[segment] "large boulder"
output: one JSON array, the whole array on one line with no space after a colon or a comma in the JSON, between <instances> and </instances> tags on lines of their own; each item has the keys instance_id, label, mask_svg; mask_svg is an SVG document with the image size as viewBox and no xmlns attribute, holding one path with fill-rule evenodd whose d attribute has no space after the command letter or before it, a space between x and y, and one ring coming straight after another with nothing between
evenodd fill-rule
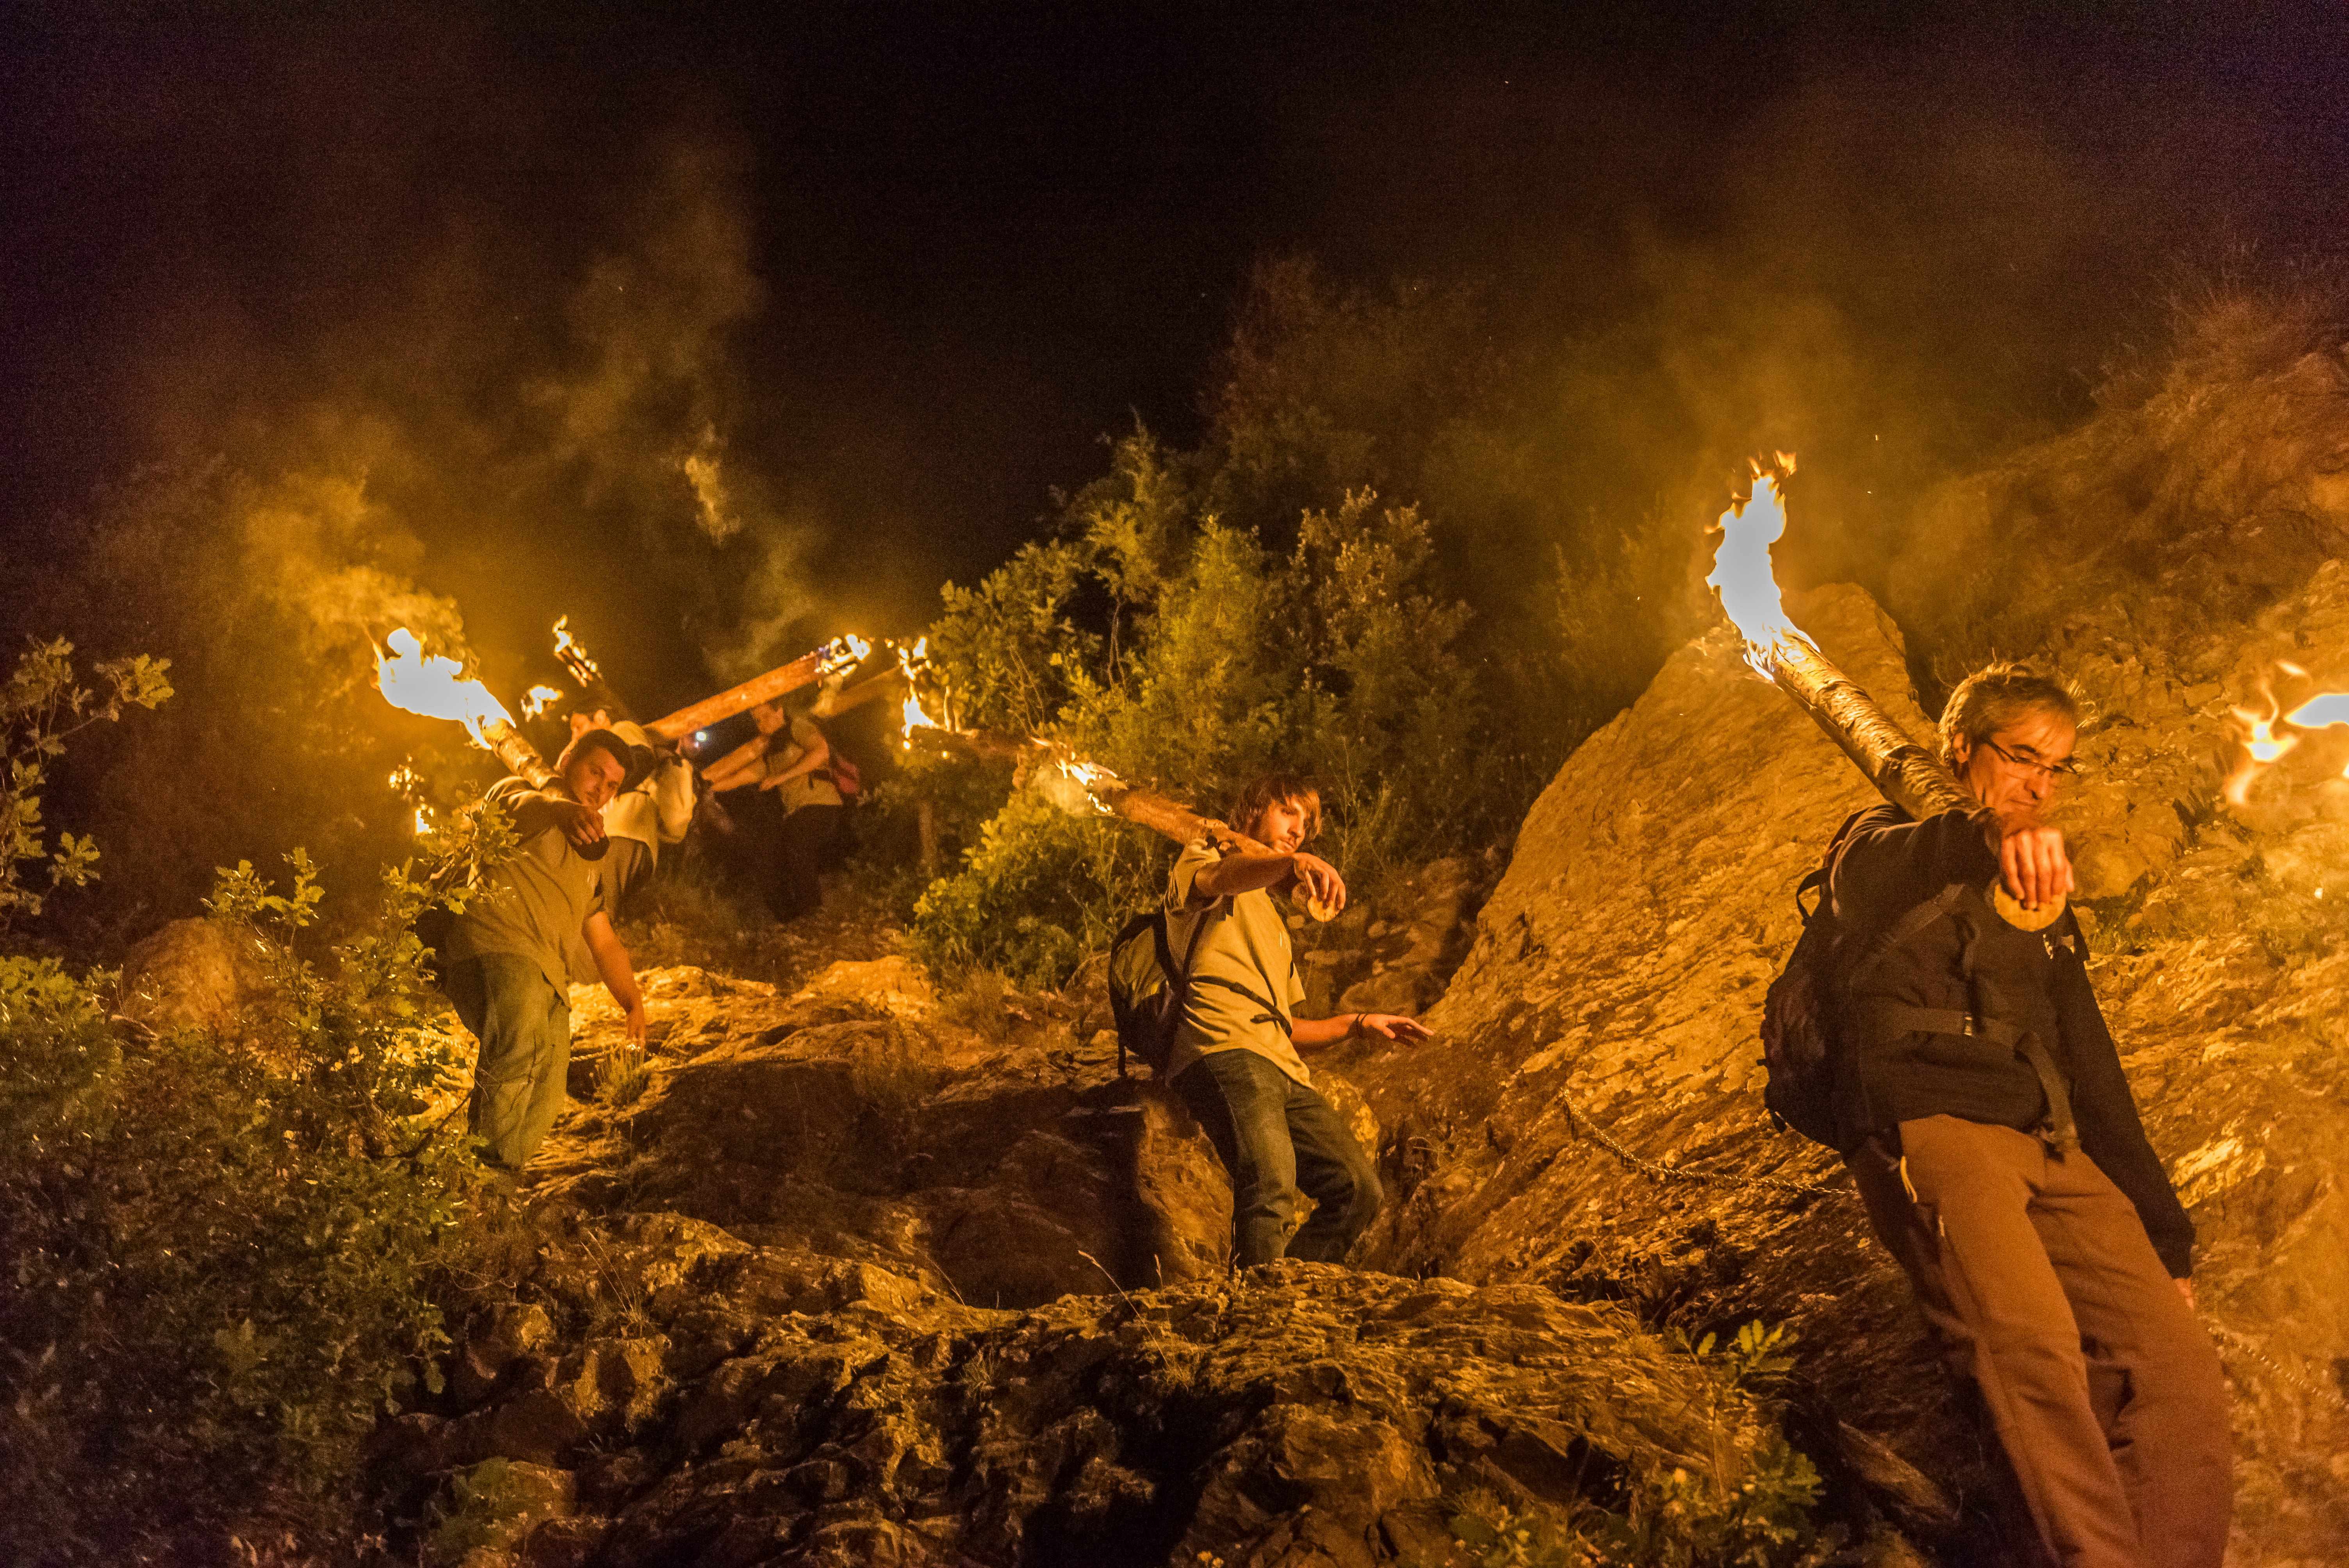
<instances>
[{"instance_id":1,"label":"large boulder","mask_svg":"<svg viewBox=\"0 0 2349 1568\"><path fill-rule=\"evenodd\" d=\"M1353 1049L1338 1059L1387 1128L1382 1161L1394 1198L1370 1255L1394 1273L1545 1283L1575 1296L1613 1297L1694 1331L1761 1315L1795 1333L1816 1458L1946 1561L1967 1561L1994 1521L1971 1500L1997 1495L1967 1398L1932 1357L1898 1270L1876 1244L1834 1156L1773 1125L1760 1106L1759 1006L1799 927L1791 892L1842 817L1873 799L1849 763L1787 699L1745 673L1725 632L1681 650L1635 706L1580 748L1536 804L1421 1049ZM2057 657L2083 677L2102 708L2080 747L2094 771L2069 820L2086 883L2095 976L2154 1140L2199 1227L2199 1302L2237 1391L2240 1562L2333 1562L2349 1541L2349 1323L2337 1305L2349 1277L2349 1202L2338 1165L2349 1145L2349 925L2339 913L2349 882L2341 747L2303 746L2241 814L2219 800L2227 706L2256 699L2274 645L2327 650L2349 689L2349 574L2334 567L2249 628L2205 624L2149 601L2108 603L2058 628ZM1857 589L1833 587L1795 606L1796 619L1913 734L1925 735L1898 631ZM1904 1477L1937 1479L1922 1505Z\"/></svg>"}]
</instances>

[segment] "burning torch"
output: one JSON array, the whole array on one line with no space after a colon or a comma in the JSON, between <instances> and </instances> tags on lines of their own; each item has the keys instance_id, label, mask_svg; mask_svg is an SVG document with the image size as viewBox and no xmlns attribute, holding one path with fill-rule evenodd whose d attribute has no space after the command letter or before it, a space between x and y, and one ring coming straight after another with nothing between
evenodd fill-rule
<instances>
[{"instance_id":1,"label":"burning torch","mask_svg":"<svg viewBox=\"0 0 2349 1568\"><path fill-rule=\"evenodd\" d=\"M540 790L561 790L561 779L515 725L507 711L479 680L464 677L462 665L453 658L423 653L419 639L404 627L393 631L376 650L378 688L391 704L412 713L460 721L476 743L493 753L509 770ZM577 850L584 858L598 859L608 846L605 841Z\"/></svg>"},{"instance_id":2,"label":"burning torch","mask_svg":"<svg viewBox=\"0 0 2349 1568\"><path fill-rule=\"evenodd\" d=\"M1839 670L1786 616L1770 565L1770 549L1785 527L1782 483L1794 470L1794 455L1780 452L1769 466L1757 462L1752 500L1733 504L1721 517L1723 539L1709 582L1743 640L1747 665L1791 697L1845 753L1885 799L1919 820L1951 810L1971 811L1977 806L1940 759L1913 741L1866 692ZM2020 930L2037 931L2051 925L2064 913L2064 901L2027 908L2011 896L2002 882L1992 883L1992 902L2002 918Z\"/></svg>"}]
</instances>

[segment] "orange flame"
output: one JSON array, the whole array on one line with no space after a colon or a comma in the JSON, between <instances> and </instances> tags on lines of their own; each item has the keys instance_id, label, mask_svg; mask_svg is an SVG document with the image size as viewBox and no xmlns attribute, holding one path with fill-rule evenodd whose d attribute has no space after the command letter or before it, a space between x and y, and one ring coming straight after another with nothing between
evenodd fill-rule
<instances>
[{"instance_id":1,"label":"orange flame","mask_svg":"<svg viewBox=\"0 0 2349 1568\"><path fill-rule=\"evenodd\" d=\"M492 723L512 727L512 717L480 681L464 678L462 665L450 657L423 654L419 639L404 627L392 632L387 639L391 656L378 648L378 686L388 702L409 712L461 722L477 744L489 748L483 727Z\"/></svg>"},{"instance_id":2,"label":"orange flame","mask_svg":"<svg viewBox=\"0 0 2349 1568\"><path fill-rule=\"evenodd\" d=\"M2317 730L2335 724L2349 727L2349 693L2322 692L2302 701L2289 713L2281 715L2281 705L2269 683L2262 679L2260 691L2267 707L2264 713L2239 706L2230 709L2245 757L2225 785L2224 795L2229 803L2240 808L2249 805L2251 789L2261 773L2298 747L2304 737L2276 731L2279 723L2290 730ZM2302 680L2310 679L2309 671L2294 663L2278 660L2274 667L2281 673ZM2344 767L2343 777L2349 778L2349 767Z\"/></svg>"},{"instance_id":3,"label":"orange flame","mask_svg":"<svg viewBox=\"0 0 2349 1568\"><path fill-rule=\"evenodd\" d=\"M1722 606L1744 639L1745 662L1757 673L1769 679L1776 649L1787 642L1810 646L1810 640L1787 619L1771 567L1770 550L1785 530L1785 515L1780 489L1783 479L1794 471L1795 455L1778 452L1774 469L1754 463L1756 482L1750 501L1733 502L1719 520L1723 536L1708 583L1719 594Z\"/></svg>"},{"instance_id":4,"label":"orange flame","mask_svg":"<svg viewBox=\"0 0 2349 1568\"><path fill-rule=\"evenodd\" d=\"M549 705L560 699L563 695L559 688L541 684L533 686L525 695L522 706L524 717L534 718L543 712Z\"/></svg>"},{"instance_id":5,"label":"orange flame","mask_svg":"<svg viewBox=\"0 0 2349 1568\"><path fill-rule=\"evenodd\" d=\"M584 688L601 679L600 668L582 644L574 638L567 629L568 614L559 617L553 628L554 655Z\"/></svg>"},{"instance_id":6,"label":"orange flame","mask_svg":"<svg viewBox=\"0 0 2349 1568\"><path fill-rule=\"evenodd\" d=\"M921 682L929 673L926 640L925 636L909 651L901 646L897 650L900 669L906 680L907 693L902 707L902 738L908 742L916 728L940 728L947 727L924 709L919 693Z\"/></svg>"}]
</instances>

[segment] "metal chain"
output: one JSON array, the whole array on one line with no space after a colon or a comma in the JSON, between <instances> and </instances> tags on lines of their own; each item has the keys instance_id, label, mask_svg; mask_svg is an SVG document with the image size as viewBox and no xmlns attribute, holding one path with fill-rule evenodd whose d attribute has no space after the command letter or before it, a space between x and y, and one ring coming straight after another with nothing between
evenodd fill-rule
<instances>
[{"instance_id":1,"label":"metal chain","mask_svg":"<svg viewBox=\"0 0 2349 1568\"><path fill-rule=\"evenodd\" d=\"M2349 1400L2337 1391L2313 1381L2286 1367L2234 1331L2214 1324L2205 1324L2206 1327L2215 1337L2230 1343L2237 1354L2260 1364L2277 1377L2344 1413L2349 1415Z\"/></svg>"},{"instance_id":2,"label":"metal chain","mask_svg":"<svg viewBox=\"0 0 2349 1568\"><path fill-rule=\"evenodd\" d=\"M1570 1130L1578 1138L1588 1137L1630 1168L1658 1181L1674 1181L1735 1187L1754 1187L1803 1194L1835 1195L1840 1189L1815 1183L1795 1181L1774 1177L1694 1171L1662 1165L1632 1153L1582 1115L1569 1099L1561 1095L1560 1100L1567 1112Z\"/></svg>"}]
</instances>

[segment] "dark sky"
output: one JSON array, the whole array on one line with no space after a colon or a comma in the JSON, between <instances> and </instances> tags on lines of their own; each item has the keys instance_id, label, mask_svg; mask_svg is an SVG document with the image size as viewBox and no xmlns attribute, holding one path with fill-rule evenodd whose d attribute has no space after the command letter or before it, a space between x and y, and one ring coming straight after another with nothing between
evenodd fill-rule
<instances>
[{"instance_id":1,"label":"dark sky","mask_svg":"<svg viewBox=\"0 0 2349 1568\"><path fill-rule=\"evenodd\" d=\"M1642 311L1698 320L1799 299L1833 346L1787 340L1723 377L1724 401L1800 382L1806 357L1871 366L1853 384L1946 403L1975 448L2075 415L2101 363L2148 334L2179 262L2334 249L2349 215L2349 98L2339 5L111 5L17 0L0 23L6 221L0 259L0 549L25 561L72 549L92 489L148 462L222 454L263 485L291 472L361 475L424 586L456 597L485 656L540 652L545 623L565 609L668 696L705 679L698 666L851 627L885 634L921 624L943 579L972 580L1036 531L1053 488L1082 485L1136 416L1179 445L1200 436L1202 397L1254 262L1298 251L1364 287L1403 275L1478 284L1522 356ZM694 492L687 459L721 476L716 511Z\"/></svg>"}]
</instances>

